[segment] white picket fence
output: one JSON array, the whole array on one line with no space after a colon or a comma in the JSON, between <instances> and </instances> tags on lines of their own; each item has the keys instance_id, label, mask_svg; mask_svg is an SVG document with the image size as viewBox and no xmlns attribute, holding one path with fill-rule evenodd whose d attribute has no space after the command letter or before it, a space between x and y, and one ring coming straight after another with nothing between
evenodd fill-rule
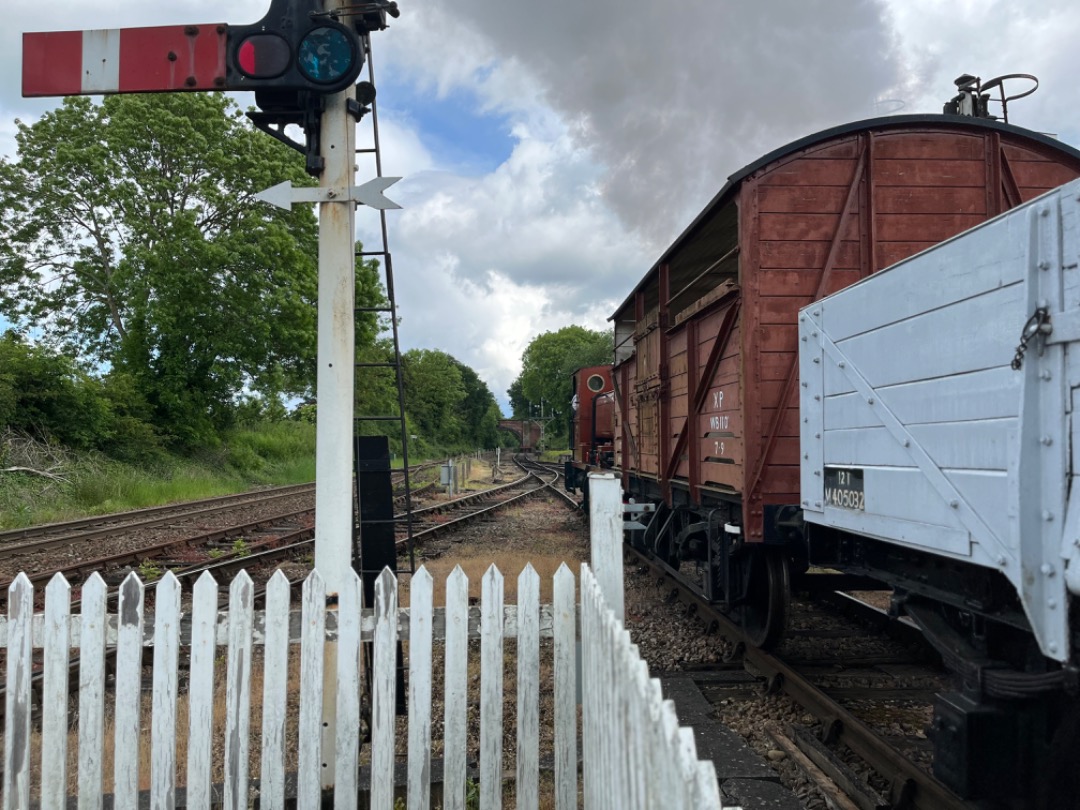
<instances>
[{"instance_id":1,"label":"white picket fence","mask_svg":"<svg viewBox=\"0 0 1080 810\"><path fill-rule=\"evenodd\" d=\"M711 761L698 760L692 728L679 728L674 703L662 697L660 680L650 678L647 666L621 623L607 606L602 589L587 565L582 565L581 602L584 807L602 810L622 810L626 808L647 808L651 810L699 810L722 807L715 768Z\"/></svg>"},{"instance_id":2,"label":"white picket fence","mask_svg":"<svg viewBox=\"0 0 1080 810\"><path fill-rule=\"evenodd\" d=\"M480 707L479 780L481 810L497 810L502 802L504 640L516 639L517 741L515 794L518 809L539 806L540 638L552 638L555 806L561 810L579 806L577 703L577 624L574 575L564 564L553 578L553 605L540 605L538 574L528 565L517 580L517 605L504 605L503 576L493 565L483 577L480 607L468 606L468 577L458 568L447 578L445 607L433 608L433 579L423 567L411 579L408 608L398 609L398 582L388 570L378 578L374 609L360 610L360 580L348 577L336 609L327 610L324 580L313 572L303 584L302 610L290 612L290 584L279 570L268 583L265 611L254 611L254 585L243 572L229 586L228 610L218 612L218 583L207 573L195 585L190 616L182 613L180 583L168 573L154 587L155 613L144 615L145 586L134 573L122 583L117 614L106 613L106 584L95 574L81 588L81 613L71 613L71 587L59 574L46 588L45 613L34 615L34 588L23 574L9 588L8 616L0 619L0 644L7 652L2 807L23 810L39 797L43 810L67 807L70 654L78 652L77 788L78 808L102 808L107 679L106 648L115 648L113 759L114 808L137 808L141 781L148 782L151 808L174 807L178 774L184 765L187 807L211 806L213 752L223 750L224 807L245 809L253 798L249 781L252 699L262 701L259 807L280 809L286 802L286 750L297 751L297 807L318 808L321 797L320 734L325 643L336 643L337 723L334 808L357 808L362 643L371 641L374 667L371 756L371 808L390 810L394 805L396 649L398 639L408 640L408 809L430 808L433 639L445 642L443 809L465 809L468 638L480 638ZM720 808L713 763L697 761L691 731L682 729L621 624L608 609L588 565L581 566L584 808ZM296 738L286 739L288 645L300 644L299 718ZM182 648L188 656L187 763L177 762L178 665ZM214 674L219 647L225 647L225 739L213 739ZM43 649L39 764L32 735L34 649ZM142 716L143 646L153 646L151 717ZM262 694L252 695L252 658L255 645L264 646ZM149 775L140 772L139 730L147 722L151 730Z\"/></svg>"}]
</instances>

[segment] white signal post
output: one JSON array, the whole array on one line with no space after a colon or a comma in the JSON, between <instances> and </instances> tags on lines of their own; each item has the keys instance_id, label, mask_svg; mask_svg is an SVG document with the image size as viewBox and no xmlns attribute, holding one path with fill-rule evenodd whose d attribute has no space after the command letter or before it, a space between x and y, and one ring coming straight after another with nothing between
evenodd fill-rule
<instances>
[{"instance_id":1,"label":"white signal post","mask_svg":"<svg viewBox=\"0 0 1080 810\"><path fill-rule=\"evenodd\" d=\"M317 426L316 467L315 567L325 581L327 595L340 593L346 575L352 575L353 496L352 491L354 366L355 358L354 308L355 288L354 274L355 204L350 194L319 202ZM347 110L347 100L356 96L353 86L327 97L321 124L321 154L325 161L319 189L352 189L355 172L355 122ZM337 645L326 644L324 661L321 763L321 781L324 789L334 785L336 753ZM345 6L341 0L327 2L327 11Z\"/></svg>"}]
</instances>

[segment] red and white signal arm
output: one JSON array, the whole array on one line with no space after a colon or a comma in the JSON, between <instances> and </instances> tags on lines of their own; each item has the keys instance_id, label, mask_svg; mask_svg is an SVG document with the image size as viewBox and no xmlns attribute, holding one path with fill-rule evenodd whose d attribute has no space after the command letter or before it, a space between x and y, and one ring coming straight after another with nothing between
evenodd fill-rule
<instances>
[{"instance_id":1,"label":"red and white signal arm","mask_svg":"<svg viewBox=\"0 0 1080 810\"><path fill-rule=\"evenodd\" d=\"M22 96L27 97L124 93L224 90L226 85L226 45L228 25L213 24L37 33L24 33L23 38Z\"/></svg>"}]
</instances>

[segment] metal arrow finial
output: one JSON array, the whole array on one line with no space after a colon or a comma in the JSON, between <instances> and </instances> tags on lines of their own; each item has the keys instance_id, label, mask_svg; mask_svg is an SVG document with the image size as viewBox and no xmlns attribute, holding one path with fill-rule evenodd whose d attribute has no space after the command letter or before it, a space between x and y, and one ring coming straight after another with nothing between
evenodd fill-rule
<instances>
[{"instance_id":1,"label":"metal arrow finial","mask_svg":"<svg viewBox=\"0 0 1080 810\"><path fill-rule=\"evenodd\" d=\"M359 203L379 210L394 209L401 209L400 205L383 196L384 190L402 178L399 177L377 177L359 186L353 187L350 196Z\"/></svg>"}]
</instances>

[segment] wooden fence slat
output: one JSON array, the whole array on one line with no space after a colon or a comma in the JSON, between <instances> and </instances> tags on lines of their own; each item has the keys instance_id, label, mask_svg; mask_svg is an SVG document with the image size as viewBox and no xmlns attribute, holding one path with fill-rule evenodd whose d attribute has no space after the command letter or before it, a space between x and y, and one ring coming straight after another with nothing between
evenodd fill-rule
<instances>
[{"instance_id":1,"label":"wooden fence slat","mask_svg":"<svg viewBox=\"0 0 1080 810\"><path fill-rule=\"evenodd\" d=\"M189 715L186 792L188 804L193 807L209 807L211 800L212 732L214 688L214 667L216 652L215 632L218 612L218 585L210 572L202 572L193 589L192 605L193 609L189 669Z\"/></svg>"},{"instance_id":2,"label":"wooden fence slat","mask_svg":"<svg viewBox=\"0 0 1080 810\"><path fill-rule=\"evenodd\" d=\"M336 748L334 767L334 810L356 810L360 720L360 606L362 587L357 573L351 569L343 575L338 597L339 628L337 646L337 679L335 740Z\"/></svg>"},{"instance_id":3,"label":"wooden fence slat","mask_svg":"<svg viewBox=\"0 0 1080 810\"><path fill-rule=\"evenodd\" d=\"M680 727L678 731L677 742L679 774L688 808L698 808L695 800L697 772L697 760L696 747L692 729L688 727Z\"/></svg>"},{"instance_id":4,"label":"wooden fence slat","mask_svg":"<svg viewBox=\"0 0 1080 810\"><path fill-rule=\"evenodd\" d=\"M632 806L627 803L626 789L628 781L624 759L625 747L625 679L618 677L618 671L623 657L622 628L612 615L609 619L609 633L610 657L608 662L609 672L612 678L610 682L609 753L611 760L611 792L619 806Z\"/></svg>"},{"instance_id":5,"label":"wooden fence slat","mask_svg":"<svg viewBox=\"0 0 1080 810\"><path fill-rule=\"evenodd\" d=\"M101 576L95 571L81 588L80 611L78 773L78 810L100 810L103 803L103 770L102 753L104 749L105 628L107 587Z\"/></svg>"},{"instance_id":6,"label":"wooden fence slat","mask_svg":"<svg viewBox=\"0 0 1080 810\"><path fill-rule=\"evenodd\" d=\"M30 618L33 614L33 587L26 575L20 572L8 588L8 618L14 623L7 649L3 786L4 806L8 810L22 810L30 805L30 744L32 649Z\"/></svg>"},{"instance_id":7,"label":"wooden fence slat","mask_svg":"<svg viewBox=\"0 0 1080 810\"><path fill-rule=\"evenodd\" d=\"M263 684L262 745L259 806L273 810L283 810L285 799L284 772L285 734L288 667L288 618L291 593L288 579L279 568L272 576L266 589L266 610Z\"/></svg>"},{"instance_id":8,"label":"wooden fence slat","mask_svg":"<svg viewBox=\"0 0 1080 810\"><path fill-rule=\"evenodd\" d=\"M495 565L490 565L482 580L481 597L482 620L481 633L480 773L480 810L501 810L503 714L503 638L502 611L504 595L504 577Z\"/></svg>"},{"instance_id":9,"label":"wooden fence slat","mask_svg":"<svg viewBox=\"0 0 1080 810\"><path fill-rule=\"evenodd\" d=\"M634 747L633 772L635 776L635 795L639 797L640 806L649 808L649 781L647 775L649 771L651 759L651 752L648 746L648 734L649 712L648 708L649 692L648 684L649 678L648 665L640 656L635 645L634 652L634 659L627 674L633 684L633 693L635 697L635 730L631 741Z\"/></svg>"},{"instance_id":10,"label":"wooden fence slat","mask_svg":"<svg viewBox=\"0 0 1080 810\"><path fill-rule=\"evenodd\" d=\"M468 578L459 566L455 566L446 583L446 614L444 658L444 760L443 802L445 810L465 810L466 750L468 627Z\"/></svg>"},{"instance_id":11,"label":"wooden fence slat","mask_svg":"<svg viewBox=\"0 0 1080 810\"><path fill-rule=\"evenodd\" d=\"M696 780L695 789L696 801L695 810L710 810L723 807L719 789L719 785L714 763L710 760L699 760L696 764ZM732 810L741 810L741 808L732 808Z\"/></svg>"},{"instance_id":12,"label":"wooden fence slat","mask_svg":"<svg viewBox=\"0 0 1080 810\"><path fill-rule=\"evenodd\" d=\"M672 810L689 810L683 788L679 765L679 730L677 716L673 701L665 699L661 705L660 727L663 737L666 764L667 768L667 781L670 786L670 792L672 800Z\"/></svg>"},{"instance_id":13,"label":"wooden fence slat","mask_svg":"<svg viewBox=\"0 0 1080 810\"><path fill-rule=\"evenodd\" d=\"M553 589L554 654L554 744L555 796L556 810L577 810L577 763L576 694L577 690L575 604L575 580L573 572L563 563L554 576Z\"/></svg>"},{"instance_id":14,"label":"wooden fence slat","mask_svg":"<svg viewBox=\"0 0 1080 810\"><path fill-rule=\"evenodd\" d=\"M518 620L517 657L517 713L516 806L519 810L537 810L539 795L539 675L540 661L539 638L539 611L540 589L539 576L531 564L527 563L517 581Z\"/></svg>"},{"instance_id":15,"label":"wooden fence slat","mask_svg":"<svg viewBox=\"0 0 1080 810\"><path fill-rule=\"evenodd\" d=\"M170 570L157 585L154 596L155 606L154 627L155 641L153 664L151 765L151 807L155 810L162 808L170 810L175 807L176 761L176 715L178 688L177 670L179 651L180 583Z\"/></svg>"},{"instance_id":16,"label":"wooden fence slat","mask_svg":"<svg viewBox=\"0 0 1080 810\"><path fill-rule=\"evenodd\" d=\"M226 662L225 699L225 810L246 810L248 805L248 755L251 745L251 650L253 619L251 614L255 607L255 587L247 571L241 570L229 586L229 656Z\"/></svg>"},{"instance_id":17,"label":"wooden fence slat","mask_svg":"<svg viewBox=\"0 0 1080 810\"><path fill-rule=\"evenodd\" d=\"M390 569L384 569L376 580L375 597L375 610L376 622L373 661L372 752L371 756L372 772L384 775L381 779L372 779L371 810L392 810L394 798L395 730L397 644L397 581Z\"/></svg>"},{"instance_id":18,"label":"wooden fence slat","mask_svg":"<svg viewBox=\"0 0 1080 810\"><path fill-rule=\"evenodd\" d=\"M654 761L651 767L652 785L656 787L652 797L656 800L670 795L671 787L667 778L666 752L665 739L661 723L663 698L661 684L658 678L650 678L649 685L650 694L649 701L649 714L650 744L654 753Z\"/></svg>"},{"instance_id":19,"label":"wooden fence slat","mask_svg":"<svg viewBox=\"0 0 1080 810\"><path fill-rule=\"evenodd\" d=\"M661 802L665 796L670 794L670 786L666 781L666 762L664 758L664 737L661 725L661 712L663 700L662 693L662 687L659 679L650 678L648 685L649 691L649 723L650 745L654 753L654 758L651 768L651 776L650 787L655 789L651 796L655 805Z\"/></svg>"},{"instance_id":20,"label":"wooden fence slat","mask_svg":"<svg viewBox=\"0 0 1080 810\"><path fill-rule=\"evenodd\" d=\"M303 622L301 645L301 661L298 757L298 810L316 810L320 807L322 777L321 736L323 680L323 660L325 636L326 596L325 581L315 569L305 581L302 594Z\"/></svg>"},{"instance_id":21,"label":"wooden fence slat","mask_svg":"<svg viewBox=\"0 0 1080 810\"><path fill-rule=\"evenodd\" d=\"M596 648L591 644L581 643L582 669L582 746L583 768L582 777L585 808L599 808L596 798L597 793L596 778L597 772L595 730L596 724L594 690L596 675L595 670ZM580 587L581 623L581 637L583 639L595 639L595 611L593 594L595 585L589 571L588 565L583 563L580 567L581 575Z\"/></svg>"},{"instance_id":22,"label":"wooden fence slat","mask_svg":"<svg viewBox=\"0 0 1080 810\"><path fill-rule=\"evenodd\" d=\"M617 793L616 767L614 762L612 741L616 710L614 704L617 697L613 688L616 682L612 680L614 649L612 624L614 618L605 610L600 615L599 647L601 651L598 685L603 685L599 690L601 698L599 715L600 725L601 756L600 760L602 769L601 786L601 794L609 803Z\"/></svg>"},{"instance_id":23,"label":"wooden fence slat","mask_svg":"<svg viewBox=\"0 0 1080 810\"><path fill-rule=\"evenodd\" d=\"M408 810L429 810L431 773L430 762L432 686L432 634L433 580L426 568L422 567L411 578L409 595L410 615L408 710Z\"/></svg>"},{"instance_id":24,"label":"wooden fence slat","mask_svg":"<svg viewBox=\"0 0 1080 810\"><path fill-rule=\"evenodd\" d=\"M116 653L114 742L114 809L119 810L138 810L140 725L143 623L144 619L144 585L135 573L130 572L120 587L119 610L120 621Z\"/></svg>"},{"instance_id":25,"label":"wooden fence slat","mask_svg":"<svg viewBox=\"0 0 1080 810\"><path fill-rule=\"evenodd\" d=\"M46 586L44 674L42 701L42 731L41 810L64 810L66 803L67 773L68 694L70 649L69 643L70 585L58 572Z\"/></svg>"},{"instance_id":26,"label":"wooden fence slat","mask_svg":"<svg viewBox=\"0 0 1080 810\"><path fill-rule=\"evenodd\" d=\"M620 675L619 683L620 701L622 712L620 723L622 730L622 770L625 780L622 790L623 800L628 807L641 807L636 787L634 739L633 735L638 732L635 715L638 706L632 677L633 670L634 650L629 634L624 628L620 628L620 653L617 665Z\"/></svg>"}]
</instances>

